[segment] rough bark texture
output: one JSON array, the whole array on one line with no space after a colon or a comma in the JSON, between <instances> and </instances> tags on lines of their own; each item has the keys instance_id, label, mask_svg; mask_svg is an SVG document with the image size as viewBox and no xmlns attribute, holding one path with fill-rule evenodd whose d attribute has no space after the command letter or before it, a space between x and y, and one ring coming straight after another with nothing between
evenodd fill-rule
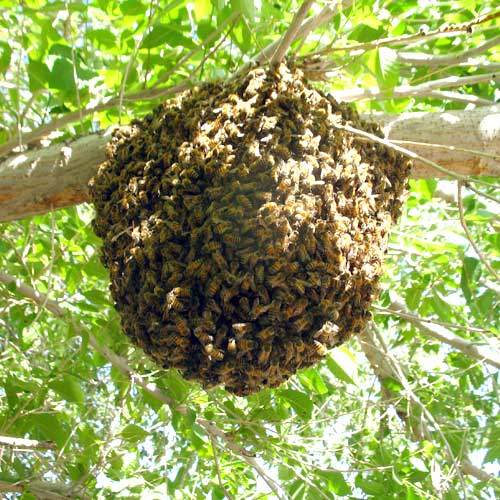
<instances>
[{"instance_id":1,"label":"rough bark texture","mask_svg":"<svg viewBox=\"0 0 500 500\"><path fill-rule=\"evenodd\" d=\"M6 158L0 164L0 221L13 220L88 201L87 183L105 157L105 145L108 139L107 135L90 135L66 144L56 144L44 149L38 149ZM391 139L443 145L447 147L434 147L402 144L407 148L454 172L466 175L500 176L500 105L471 110L440 113L408 113L401 115L381 115L372 118L381 123L387 138ZM424 164L416 163L412 174L414 178L442 177L443 174ZM482 152L481 156L456 150L452 148L470 149Z\"/></svg>"}]
</instances>

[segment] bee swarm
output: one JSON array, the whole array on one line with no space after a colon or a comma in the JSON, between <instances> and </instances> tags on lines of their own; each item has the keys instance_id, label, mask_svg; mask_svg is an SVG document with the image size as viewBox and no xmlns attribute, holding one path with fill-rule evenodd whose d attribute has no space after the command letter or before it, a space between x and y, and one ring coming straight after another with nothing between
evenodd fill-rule
<instances>
[{"instance_id":1,"label":"bee swarm","mask_svg":"<svg viewBox=\"0 0 500 500\"><path fill-rule=\"evenodd\" d=\"M377 125L363 123L351 108L307 87L301 73L282 64L272 69L257 68L235 81L208 83L158 107L152 114L116 131L108 147L108 158L89 185L96 212L93 229L103 240L102 259L111 276L111 290L125 333L161 367L179 369L186 378L196 380L206 387L224 383L226 389L240 396L280 384L299 369L315 364L331 349L365 327L382 268L390 226L399 216L411 164L391 149L338 128L346 123L382 137Z\"/></svg>"}]
</instances>

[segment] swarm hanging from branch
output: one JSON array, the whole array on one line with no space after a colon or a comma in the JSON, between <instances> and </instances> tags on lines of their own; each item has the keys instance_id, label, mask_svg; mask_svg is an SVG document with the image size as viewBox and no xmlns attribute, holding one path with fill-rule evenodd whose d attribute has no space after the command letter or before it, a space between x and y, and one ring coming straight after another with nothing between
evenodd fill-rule
<instances>
[{"instance_id":1,"label":"swarm hanging from branch","mask_svg":"<svg viewBox=\"0 0 500 500\"><path fill-rule=\"evenodd\" d=\"M318 363L328 349L342 343L365 326L382 268L389 228L399 215L410 168L409 161L383 145L371 143L337 127L346 123L382 136L376 125L363 123L354 110L307 86L300 71L280 63L270 69L257 68L233 81L208 83L156 108L146 119L134 121L128 130L117 131L109 145L108 158L90 184L90 195L97 211L93 229L103 240L102 261L110 269L112 294L126 334L161 367L179 369L186 378L196 380L206 387L222 384L230 391L243 396L265 387L276 387L299 369Z\"/></svg>"}]
</instances>

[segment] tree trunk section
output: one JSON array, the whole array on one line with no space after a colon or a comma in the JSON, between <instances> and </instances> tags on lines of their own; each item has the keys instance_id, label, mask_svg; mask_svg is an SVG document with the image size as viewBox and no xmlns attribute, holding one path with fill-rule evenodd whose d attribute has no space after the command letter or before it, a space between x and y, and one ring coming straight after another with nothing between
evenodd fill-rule
<instances>
[{"instance_id":1,"label":"tree trunk section","mask_svg":"<svg viewBox=\"0 0 500 500\"><path fill-rule=\"evenodd\" d=\"M66 144L55 144L44 149L36 149L4 159L0 164L0 221L9 221L74 205L88 200L87 183L95 173L100 163L105 160L105 146L109 138L107 134L93 134ZM500 176L500 105L471 110L436 113L407 113L399 115L364 116L366 120L379 121L387 138L393 140L420 142L425 145L401 144L401 145L453 172L464 175L483 176ZM418 161L411 172L414 178L443 177L442 173ZM478 151L480 155L464 151L463 149ZM438 144L442 147L431 147L427 144Z\"/></svg>"}]
</instances>

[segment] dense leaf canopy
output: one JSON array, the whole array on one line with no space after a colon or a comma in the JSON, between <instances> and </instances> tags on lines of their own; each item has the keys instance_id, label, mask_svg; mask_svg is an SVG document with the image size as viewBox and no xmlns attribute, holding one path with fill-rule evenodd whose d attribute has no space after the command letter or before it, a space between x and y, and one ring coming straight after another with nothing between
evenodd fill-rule
<instances>
[{"instance_id":1,"label":"dense leaf canopy","mask_svg":"<svg viewBox=\"0 0 500 500\"><path fill-rule=\"evenodd\" d=\"M500 491L499 344L500 242L496 179L454 177L451 172L446 180L412 180L404 214L392 233L380 297L373 309L373 321L366 332L330 352L325 361L294 376L283 386L241 398L219 389L204 390L182 379L176 371L159 371L123 334L108 291L109 278L99 259L100 240L91 231L92 206L83 205L1 225L0 252L0 491L8 498L161 498L404 499L493 499ZM201 81L227 78L257 61L267 65L290 26L307 27L282 46L317 86L367 112L446 111L493 104L500 98L497 75L500 65L499 13L493 0L448 2L408 1L311 2L302 22L293 23L301 4L291 0L146 0L0 1L0 151L33 149L49 141L62 142L143 116L161 101Z\"/></svg>"}]
</instances>

